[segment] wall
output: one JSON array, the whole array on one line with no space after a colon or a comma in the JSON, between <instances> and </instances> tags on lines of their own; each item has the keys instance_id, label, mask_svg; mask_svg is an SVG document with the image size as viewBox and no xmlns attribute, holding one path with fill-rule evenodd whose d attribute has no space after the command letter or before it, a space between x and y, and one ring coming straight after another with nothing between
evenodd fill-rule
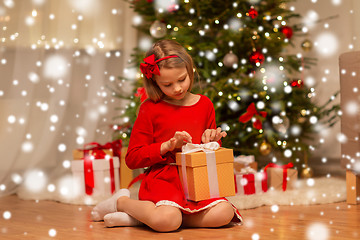
<instances>
[{"instance_id":1,"label":"wall","mask_svg":"<svg viewBox=\"0 0 360 240\"><path fill-rule=\"evenodd\" d=\"M306 79L313 78L316 83L315 85L316 95L313 100L321 104L324 103L340 88L339 83L339 72L338 59L340 54L345 52L359 50L360 48L360 30L357 23L360 21L360 1L356 0L299 0L289 5L295 6L295 11L301 14L303 18L298 23L305 22L309 23L313 18L315 12L318 16L317 21L309 25L305 24L309 30L305 37L294 42L296 49L292 50L295 53L300 53L305 57L317 58L317 65L308 70L304 71L304 81L310 83L312 82ZM315 142L321 144L319 148L314 152L314 156L340 159L340 144L338 139L340 132L340 121L333 128L322 130L318 136ZM304 39L309 39L313 42L314 46L310 52L304 52L301 47L301 44ZM340 99L338 96L333 102L338 103Z\"/></svg>"}]
</instances>

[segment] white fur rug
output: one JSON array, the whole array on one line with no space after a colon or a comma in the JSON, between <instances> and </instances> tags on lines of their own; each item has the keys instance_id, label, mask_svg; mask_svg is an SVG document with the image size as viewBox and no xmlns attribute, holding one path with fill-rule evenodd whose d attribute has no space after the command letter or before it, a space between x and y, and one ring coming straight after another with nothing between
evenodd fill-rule
<instances>
[{"instance_id":1,"label":"white fur rug","mask_svg":"<svg viewBox=\"0 0 360 240\"><path fill-rule=\"evenodd\" d=\"M270 190L265 193L259 194L248 195L228 197L228 200L234 204L239 209L245 209L254 208L265 205L301 205L324 204L345 201L346 199L346 181L339 178L324 178L316 178L308 182L308 179L301 179L297 181L295 189L284 191L272 191Z\"/></svg>"},{"instance_id":2,"label":"white fur rug","mask_svg":"<svg viewBox=\"0 0 360 240\"><path fill-rule=\"evenodd\" d=\"M238 195L227 198L232 203L239 209L247 209L259 207L265 205L301 205L322 204L346 201L346 182L344 179L336 178L323 178L316 178L311 180L303 179L298 180L294 190L288 190L284 192L280 191L274 191L270 190L266 193L249 195ZM85 196L81 196L73 198L65 197L63 195L56 192L52 192L32 193L21 187L18 192L19 198L29 200L52 200L70 204L87 205L93 205L104 199L96 199ZM139 184L137 184L130 189L132 199L137 199Z\"/></svg>"}]
</instances>

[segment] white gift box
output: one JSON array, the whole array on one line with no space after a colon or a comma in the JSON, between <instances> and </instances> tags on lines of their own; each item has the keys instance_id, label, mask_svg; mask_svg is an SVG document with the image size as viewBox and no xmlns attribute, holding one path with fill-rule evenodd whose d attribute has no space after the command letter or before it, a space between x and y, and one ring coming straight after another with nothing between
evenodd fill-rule
<instances>
[{"instance_id":1,"label":"white gift box","mask_svg":"<svg viewBox=\"0 0 360 240\"><path fill-rule=\"evenodd\" d=\"M81 195L88 196L95 199L101 199L106 198L112 196L111 185L110 163L110 159L93 159L92 163L94 182L94 187L90 195L86 194L85 186L84 165L84 160L73 160L71 166L73 177L74 184L77 186ZM115 188L114 192L120 189L120 182L119 169L120 163L118 157L113 157L114 177Z\"/></svg>"}]
</instances>

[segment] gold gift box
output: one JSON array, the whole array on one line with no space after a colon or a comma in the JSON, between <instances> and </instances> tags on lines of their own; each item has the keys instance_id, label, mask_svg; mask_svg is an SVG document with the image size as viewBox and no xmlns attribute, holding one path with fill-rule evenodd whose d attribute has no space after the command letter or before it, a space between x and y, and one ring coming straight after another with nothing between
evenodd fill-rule
<instances>
[{"instance_id":1,"label":"gold gift box","mask_svg":"<svg viewBox=\"0 0 360 240\"><path fill-rule=\"evenodd\" d=\"M187 181L188 195L188 199L194 201L199 201L203 200L210 199L210 189L208 177L206 154L205 152L195 152L193 153L185 154L185 160ZM235 196L235 190L234 175L233 171L234 167L233 164L234 160L233 153L233 149L221 148L215 151L216 165L217 179L219 194L220 195L215 197L220 197ZM176 153L176 166L177 164L181 181L183 184L182 163L182 153Z\"/></svg>"}]
</instances>

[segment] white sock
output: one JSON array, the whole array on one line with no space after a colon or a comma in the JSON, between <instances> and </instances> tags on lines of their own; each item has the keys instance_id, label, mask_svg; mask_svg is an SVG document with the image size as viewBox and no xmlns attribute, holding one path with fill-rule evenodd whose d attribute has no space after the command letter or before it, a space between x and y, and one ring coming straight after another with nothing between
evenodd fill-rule
<instances>
[{"instance_id":1,"label":"white sock","mask_svg":"<svg viewBox=\"0 0 360 240\"><path fill-rule=\"evenodd\" d=\"M95 221L99 221L103 220L105 215L109 213L112 213L117 211L117 199L122 196L125 196L130 197L130 193L129 190L124 188L119 190L109 198L97 204L93 209L91 213L92 220Z\"/></svg>"},{"instance_id":2,"label":"white sock","mask_svg":"<svg viewBox=\"0 0 360 240\"><path fill-rule=\"evenodd\" d=\"M106 227L125 226L138 226L144 224L124 212L113 212L115 213L110 213L104 216L104 222Z\"/></svg>"}]
</instances>

